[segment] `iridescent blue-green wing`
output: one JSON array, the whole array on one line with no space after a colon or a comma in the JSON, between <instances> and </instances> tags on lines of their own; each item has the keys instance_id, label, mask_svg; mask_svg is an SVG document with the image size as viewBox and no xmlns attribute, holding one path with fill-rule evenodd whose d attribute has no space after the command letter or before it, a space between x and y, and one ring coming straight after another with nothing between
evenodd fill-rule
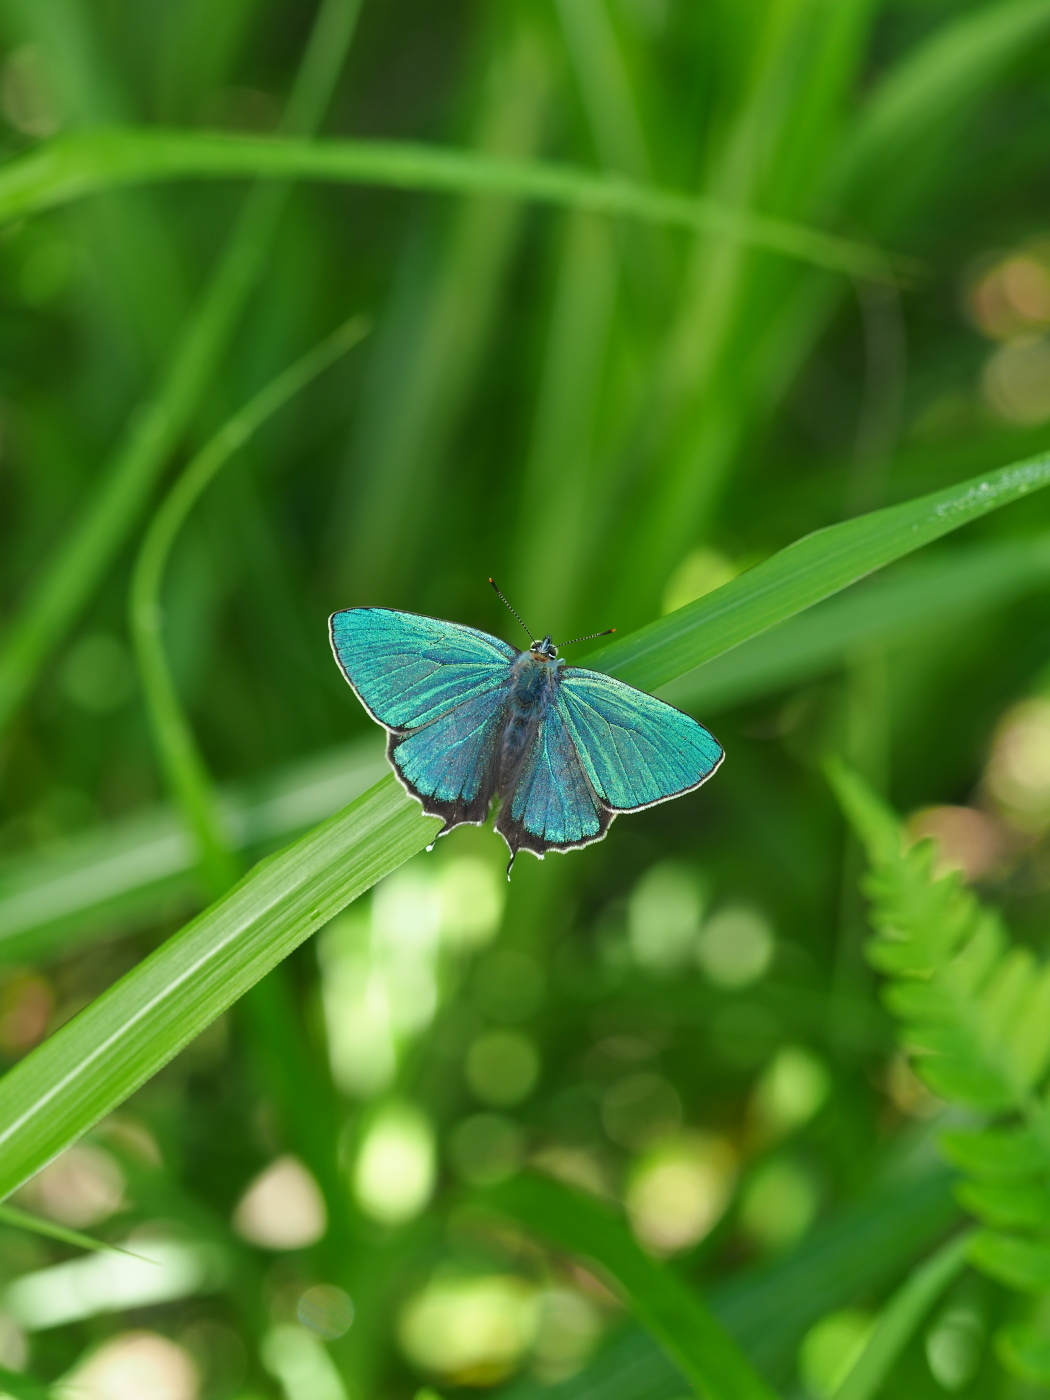
<instances>
[{"instance_id":1,"label":"iridescent blue-green wing","mask_svg":"<svg viewBox=\"0 0 1050 1400\"><path fill-rule=\"evenodd\" d=\"M538 725L511 790L501 793L501 806L494 826L507 842L513 860L519 849L526 849L541 857L548 849L569 849L586 845L603 838L614 815L595 793L566 722L566 713L557 696Z\"/></svg>"},{"instance_id":2,"label":"iridescent blue-green wing","mask_svg":"<svg viewBox=\"0 0 1050 1400\"><path fill-rule=\"evenodd\" d=\"M518 653L505 642L470 627L399 611L364 607L335 613L330 620L331 646L342 672L374 719L391 730L403 730L422 726L471 699L499 689L507 680L509 664Z\"/></svg>"},{"instance_id":3,"label":"iridescent blue-green wing","mask_svg":"<svg viewBox=\"0 0 1050 1400\"><path fill-rule=\"evenodd\" d=\"M339 667L372 717L389 730L387 754L402 785L421 802L425 811L444 819L446 831L463 822L482 823L487 815L495 784L494 755L506 708L510 666L517 653L510 645L473 628L409 613L379 608L356 608L337 613L329 620L332 645Z\"/></svg>"},{"instance_id":4,"label":"iridescent blue-green wing","mask_svg":"<svg viewBox=\"0 0 1050 1400\"><path fill-rule=\"evenodd\" d=\"M673 706L602 673L567 667L562 671L557 703L588 779L599 799L615 812L637 811L694 789L711 776L725 756L720 744L704 726Z\"/></svg>"},{"instance_id":5,"label":"iridescent blue-green wing","mask_svg":"<svg viewBox=\"0 0 1050 1400\"><path fill-rule=\"evenodd\" d=\"M482 824L486 819L495 788L498 765L498 750L507 704L507 691L489 691L473 696L422 727L389 733L387 753L403 786L421 802L426 812L441 817L445 824L441 834L462 823Z\"/></svg>"}]
</instances>

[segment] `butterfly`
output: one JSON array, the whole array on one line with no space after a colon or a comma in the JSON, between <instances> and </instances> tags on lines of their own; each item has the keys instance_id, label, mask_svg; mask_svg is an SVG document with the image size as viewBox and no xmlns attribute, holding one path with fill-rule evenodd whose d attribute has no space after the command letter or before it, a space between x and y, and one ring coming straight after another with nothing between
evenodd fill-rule
<instances>
[{"instance_id":1,"label":"butterfly","mask_svg":"<svg viewBox=\"0 0 1050 1400\"><path fill-rule=\"evenodd\" d=\"M706 728L680 710L605 673L565 665L549 635L537 641L524 651L473 627L375 606L336 611L329 623L335 661L371 717L388 731L387 755L401 784L430 814L444 819L440 836L461 824L483 825L495 797L499 805L494 827L509 847L508 876L520 849L537 855L583 847L604 838L616 814L638 811L697 788L713 774L724 758L723 748ZM521 623L521 619L492 580L488 581Z\"/></svg>"}]
</instances>

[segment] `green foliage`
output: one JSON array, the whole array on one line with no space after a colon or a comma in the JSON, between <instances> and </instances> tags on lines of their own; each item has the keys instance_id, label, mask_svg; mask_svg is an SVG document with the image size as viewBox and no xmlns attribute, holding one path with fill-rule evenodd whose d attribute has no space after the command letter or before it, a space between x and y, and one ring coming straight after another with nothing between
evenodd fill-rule
<instances>
[{"instance_id":1,"label":"green foliage","mask_svg":"<svg viewBox=\"0 0 1050 1400\"><path fill-rule=\"evenodd\" d=\"M1038 1295L1050 1293L1050 1144L1046 1100L1050 1047L1050 968L1011 940L998 915L981 904L956 873L935 874L936 847L929 841L908 847L898 822L854 774L839 765L829 769L837 794L866 850L871 868L864 882L876 935L866 948L870 963L887 978L883 999L901 1025L902 1040L922 1078L939 1097L979 1114L984 1127L942 1134L944 1154L963 1172L958 1199L983 1225L967 1246L970 1260L991 1277L1017 1290ZM1050 1371L1043 1369L1046 1339L1037 1328L1014 1324L1001 1338L1001 1353L1022 1374L1050 1381Z\"/></svg>"},{"instance_id":2,"label":"green foliage","mask_svg":"<svg viewBox=\"0 0 1050 1400\"><path fill-rule=\"evenodd\" d=\"M1046 1375L1046 980L1032 948L1046 920L1050 799L1030 767L1025 811L1009 807L1010 743L1044 733L1050 289L1045 225L1047 0L740 0L512 0L492 6L181 0L0 0L0 1194L19 1191L0 1211L0 1391L41 1396L143 1343L208 1399L506 1395L531 1400L681 1400L681 1395L933 1400L946 1389L1002 1400L1015 1378ZM730 760L703 792L622 821L587 853L519 864L508 886L491 832L460 830L423 856L434 826L389 778L380 739L331 664L323 620L355 602L408 608L510 634L483 580L494 572L528 622L565 638L615 623L617 639L588 658L711 721ZM961 1180L924 1147L929 1103L899 1071L892 1031L854 957L856 849L842 850L817 760L833 750L878 778L901 810L947 801L988 837L1002 923L900 846L895 819L857 797L886 880L874 955L917 1064L962 1119L943 1140ZM157 1301L125 1257L151 1235L166 1242L183 1290ZM313 378L359 315L375 329L357 351Z\"/></svg>"}]
</instances>

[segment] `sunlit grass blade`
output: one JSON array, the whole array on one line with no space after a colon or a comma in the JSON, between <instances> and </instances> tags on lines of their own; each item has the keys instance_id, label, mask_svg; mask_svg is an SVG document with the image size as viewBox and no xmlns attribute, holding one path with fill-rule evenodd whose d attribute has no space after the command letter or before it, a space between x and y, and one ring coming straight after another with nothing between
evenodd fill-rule
<instances>
[{"instance_id":1,"label":"sunlit grass blade","mask_svg":"<svg viewBox=\"0 0 1050 1400\"><path fill-rule=\"evenodd\" d=\"M258 865L233 889L0 1079L0 1195L7 1195L160 1067L302 941L372 884L434 839L439 824L406 795L390 775L341 812L286 849Z\"/></svg>"},{"instance_id":2,"label":"sunlit grass blade","mask_svg":"<svg viewBox=\"0 0 1050 1400\"><path fill-rule=\"evenodd\" d=\"M633 1315L647 1328L704 1400L773 1400L773 1394L697 1294L683 1283L672 1270L648 1257L635 1241L625 1223L592 1198L539 1176L520 1176L486 1194L485 1201L559 1247L598 1264L624 1294Z\"/></svg>"},{"instance_id":3,"label":"sunlit grass blade","mask_svg":"<svg viewBox=\"0 0 1050 1400\"><path fill-rule=\"evenodd\" d=\"M588 664L649 690L660 686L818 602L886 564L990 512L1050 484L1050 455L1040 455L920 498L846 521L807 535L716 591L588 656Z\"/></svg>"},{"instance_id":4,"label":"sunlit grass blade","mask_svg":"<svg viewBox=\"0 0 1050 1400\"><path fill-rule=\"evenodd\" d=\"M882 1310L872 1335L846 1377L835 1392L833 1400L874 1400L896 1361L937 1300L965 1266L970 1236L963 1233L945 1244L931 1257L918 1266Z\"/></svg>"},{"instance_id":5,"label":"sunlit grass blade","mask_svg":"<svg viewBox=\"0 0 1050 1400\"><path fill-rule=\"evenodd\" d=\"M340 813L249 873L240 884L25 1058L0 1081L0 1196L7 1194L128 1095L304 939L375 882L433 840L437 827L389 776ZM611 658L616 675L645 684L663 683L806 607L884 563L1050 482L1050 458L1038 458L915 501L844 523L805 538L712 595L623 640Z\"/></svg>"},{"instance_id":6,"label":"sunlit grass blade","mask_svg":"<svg viewBox=\"0 0 1050 1400\"><path fill-rule=\"evenodd\" d=\"M0 222L9 222L109 188L182 179L270 178L365 184L455 194L473 193L503 195L695 231L718 230L745 243L840 272L883 280L887 274L887 256L863 244L789 221L736 212L712 201L566 165L500 159L449 148L383 141L305 141L232 137L219 134L122 128L60 138L8 163L0 172Z\"/></svg>"}]
</instances>

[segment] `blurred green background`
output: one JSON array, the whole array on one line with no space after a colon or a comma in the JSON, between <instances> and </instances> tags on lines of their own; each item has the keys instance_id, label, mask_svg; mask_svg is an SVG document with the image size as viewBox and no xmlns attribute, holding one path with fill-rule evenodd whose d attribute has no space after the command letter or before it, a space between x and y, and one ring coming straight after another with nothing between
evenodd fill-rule
<instances>
[{"instance_id":1,"label":"blurred green background","mask_svg":"<svg viewBox=\"0 0 1050 1400\"><path fill-rule=\"evenodd\" d=\"M346 187L182 183L98 196L0 229L0 584L9 639L92 520L111 541L59 583L65 618L0 735L0 1058L11 1065L168 936L206 897L154 751L126 621L130 573L151 515L187 460L246 399L350 315L368 317L369 335L269 421L216 477L177 538L163 592L165 639L178 688L244 858L259 857L346 802L383 774L382 741L332 664L324 624L331 610L370 602L437 615L523 640L485 581L491 573L540 635L632 629L711 590L806 532L1039 451L1050 441L1050 4L1028 0L552 0L295 4L282 0L1 0L0 141L9 158L59 133L114 124L420 140L601 170L839 234L884 251L886 279L866 282L713 231L700 235L500 199ZM71 1374L94 1400L432 1399L494 1390L514 1399L673 1400L688 1388L593 1272L483 1211L483 1192L529 1164L623 1207L637 1241L697 1285L784 1396L828 1400L881 1300L954 1217L931 1137L940 1108L902 1061L862 956L861 861L819 771L822 755L840 751L1040 946L1050 892L1050 504L1037 495L707 666L665 692L714 728L729 757L710 787L616 824L603 845L541 864L522 858L508 887L499 838L464 827L353 905L15 1200L25 1208L110 1242L152 1241L164 1262L148 1267L0 1227L0 1366L47 1383ZM964 1276L893 1372L896 1395L1021 1396L987 1339L1012 1302L995 1284ZM193 332L196 376L150 456L138 437ZM110 489L133 457L131 496Z\"/></svg>"}]
</instances>

